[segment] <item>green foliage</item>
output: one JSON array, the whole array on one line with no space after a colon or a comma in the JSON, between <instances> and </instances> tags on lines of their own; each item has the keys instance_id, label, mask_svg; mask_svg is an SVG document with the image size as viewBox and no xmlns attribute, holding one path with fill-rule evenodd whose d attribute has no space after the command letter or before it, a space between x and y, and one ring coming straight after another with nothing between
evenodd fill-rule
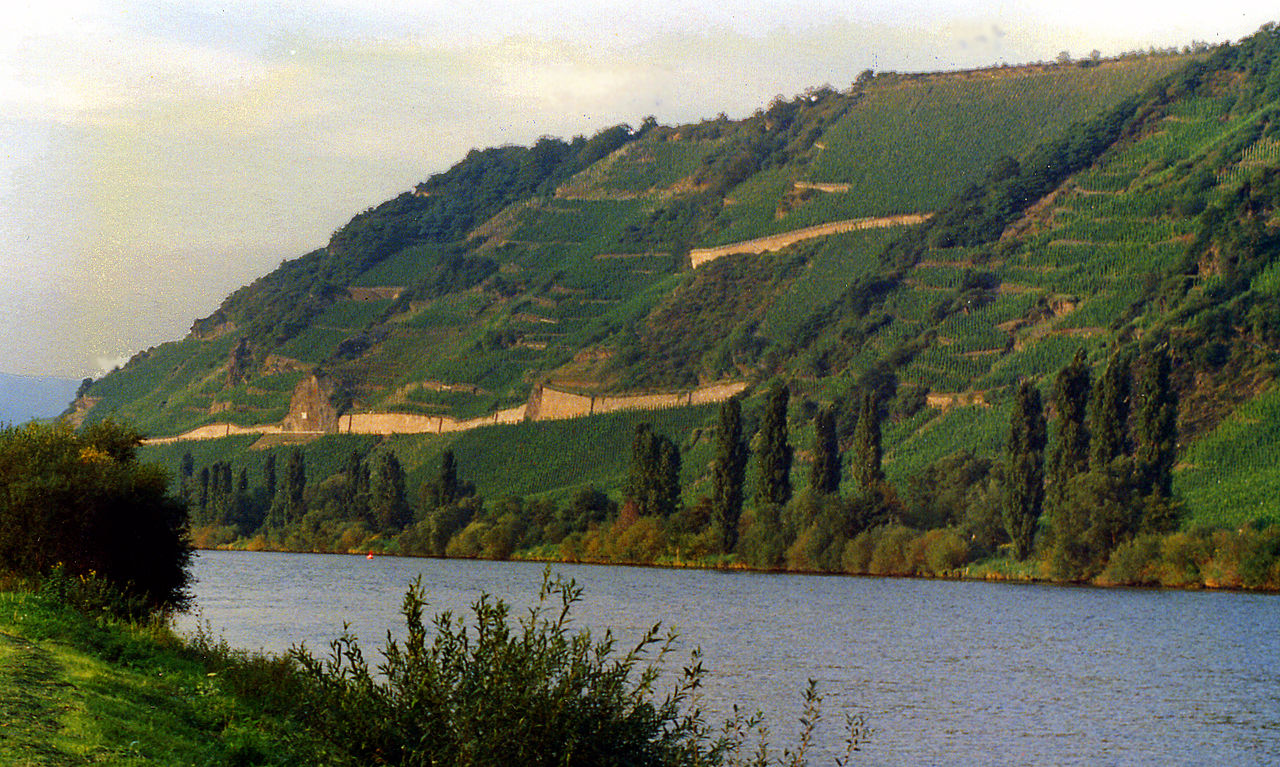
<instances>
[{"instance_id":1,"label":"green foliage","mask_svg":"<svg viewBox=\"0 0 1280 767\"><path fill-rule=\"evenodd\" d=\"M158 467L137 462L138 432L105 420L76 435L66 426L32 424L0 430L0 571L35 578L58 569L70 576L96 576L157 612L186 606L190 545L185 536L187 505L167 494L167 477Z\"/></svg>"},{"instance_id":2,"label":"green foliage","mask_svg":"<svg viewBox=\"0 0 1280 767\"><path fill-rule=\"evenodd\" d=\"M1165 349L1159 349L1147 356L1136 394L1137 410L1134 431L1135 453L1134 457L1137 476L1137 492L1143 496L1153 495L1162 499L1170 499L1172 492L1172 476L1177 457L1177 422L1178 402L1170 381L1170 362Z\"/></svg>"},{"instance_id":3,"label":"green foliage","mask_svg":"<svg viewBox=\"0 0 1280 767\"><path fill-rule=\"evenodd\" d=\"M790 475L793 456L793 449L788 440L788 407L790 392L787 386L775 386L769 393L756 439L759 443L756 447L757 485L755 496L757 504L784 504L790 499L792 489Z\"/></svg>"},{"instance_id":4,"label":"green foliage","mask_svg":"<svg viewBox=\"0 0 1280 767\"><path fill-rule=\"evenodd\" d=\"M745 494L745 473L749 456L747 446L743 439L741 407L737 397L730 399L721 405L716 436L716 449L712 472L711 520L720 533L721 552L731 552L737 543L739 523Z\"/></svg>"},{"instance_id":5,"label":"green foliage","mask_svg":"<svg viewBox=\"0 0 1280 767\"><path fill-rule=\"evenodd\" d=\"M681 492L680 478L681 462L679 447L664 435L654 433L649 423L641 423L636 426L632 443L630 464L624 496L628 503L634 505L635 513L640 517L655 516L663 518L669 517L679 511Z\"/></svg>"},{"instance_id":6,"label":"green foliage","mask_svg":"<svg viewBox=\"0 0 1280 767\"><path fill-rule=\"evenodd\" d=\"M1013 545L1015 558L1019 560L1026 559L1031 552L1044 502L1044 464L1043 453L1046 443L1046 427L1039 390L1028 381L1019 386L1012 415L1004 459L1000 469L1002 489L1002 516L1006 530Z\"/></svg>"},{"instance_id":7,"label":"green foliage","mask_svg":"<svg viewBox=\"0 0 1280 767\"><path fill-rule=\"evenodd\" d=\"M850 474L858 491L864 491L883 481L881 436L879 409L871 392L866 392L863 396L859 411L851 457Z\"/></svg>"},{"instance_id":8,"label":"green foliage","mask_svg":"<svg viewBox=\"0 0 1280 767\"><path fill-rule=\"evenodd\" d=\"M1126 356L1118 353L1112 355L1104 372L1095 385L1090 399L1088 416L1090 437L1090 469L1096 471L1105 470L1114 460L1129 453L1131 444L1128 435L1131 381L1130 372L1130 359Z\"/></svg>"},{"instance_id":9,"label":"green foliage","mask_svg":"<svg viewBox=\"0 0 1280 767\"><path fill-rule=\"evenodd\" d=\"M810 475L810 487L819 493L833 494L839 491L841 476L841 457L836 426L836 415L834 406L820 409L814 419L814 444ZM862 444L855 440L855 444Z\"/></svg>"},{"instance_id":10,"label":"green foliage","mask_svg":"<svg viewBox=\"0 0 1280 767\"><path fill-rule=\"evenodd\" d=\"M934 210L967 184L978 181L980 173L1003 154L1017 157L1042 142L1054 140L1066 125L1102 112L1185 63L1181 57L1150 57L1110 63L1096 68L1056 67L1026 73L989 71L964 79L922 76L915 79L883 75L866 88L859 102L821 139L826 146L813 169L814 180L849 182L852 188L845 195L850 216Z\"/></svg>"},{"instance_id":11,"label":"green foliage","mask_svg":"<svg viewBox=\"0 0 1280 767\"><path fill-rule=\"evenodd\" d=\"M427 626L420 582L411 585L401 606L408 633L402 642L390 639L382 651L385 661L372 670L355 638L348 634L332 643L330 657L321 661L302 649L294 652L307 684L299 708L307 712L310 726L357 762L390 764L665 765L775 764L763 742L754 759L746 756L742 734L755 726L757 720L735 716L718 736L692 698L706 676L696 649L671 693L658 701L655 689L677 637L655 625L628 651L618 656L613 635L593 636L589 630L570 630L571 612L582 591L573 583L546 575L537 606L513 624L507 604L483 596L472 606L473 626L445 612ZM800 747L783 755L789 765L805 765L806 728ZM817 697L811 686L806 711L810 729L817 716Z\"/></svg>"}]
</instances>

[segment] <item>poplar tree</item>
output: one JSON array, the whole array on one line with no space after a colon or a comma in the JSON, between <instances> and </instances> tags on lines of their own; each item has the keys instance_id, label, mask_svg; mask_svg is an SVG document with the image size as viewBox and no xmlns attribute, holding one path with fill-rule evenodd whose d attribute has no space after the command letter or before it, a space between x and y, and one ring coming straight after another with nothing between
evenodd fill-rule
<instances>
[{"instance_id":1,"label":"poplar tree","mask_svg":"<svg viewBox=\"0 0 1280 767\"><path fill-rule=\"evenodd\" d=\"M459 496L459 486L456 457L452 450L445 450L441 457L441 465L438 478L441 504L449 504L455 502Z\"/></svg>"},{"instance_id":2,"label":"poplar tree","mask_svg":"<svg viewBox=\"0 0 1280 767\"><path fill-rule=\"evenodd\" d=\"M793 458L793 450L788 441L787 412L789 401L789 389L785 386L777 386L768 395L759 432L759 449L757 454L758 482L756 497L757 503L785 504L791 497L790 471Z\"/></svg>"},{"instance_id":3,"label":"poplar tree","mask_svg":"<svg viewBox=\"0 0 1280 767\"><path fill-rule=\"evenodd\" d=\"M627 499L635 504L639 516L669 516L678 509L680 500L680 485L679 478L681 463L678 447L667 437L655 434L647 422L636 425L632 448L631 460L625 494Z\"/></svg>"},{"instance_id":4,"label":"poplar tree","mask_svg":"<svg viewBox=\"0 0 1280 767\"><path fill-rule=\"evenodd\" d=\"M269 507L275 499L277 488L276 453L270 452L266 457L264 469L264 482L266 497L266 502Z\"/></svg>"},{"instance_id":5,"label":"poplar tree","mask_svg":"<svg viewBox=\"0 0 1280 767\"><path fill-rule=\"evenodd\" d=\"M657 476L652 491L652 507L654 513L662 517L669 517L680 510L681 502L681 490L680 477L682 462L679 449L672 440L660 434L655 441Z\"/></svg>"},{"instance_id":6,"label":"poplar tree","mask_svg":"<svg viewBox=\"0 0 1280 767\"><path fill-rule=\"evenodd\" d=\"M1043 453L1046 442L1046 425L1039 391L1031 382L1023 381L1019 387L1011 419L1003 468L1002 519L1013 545L1015 557L1021 561L1030 554L1038 521L1042 511L1044 499L1044 462Z\"/></svg>"},{"instance_id":7,"label":"poplar tree","mask_svg":"<svg viewBox=\"0 0 1280 767\"><path fill-rule=\"evenodd\" d=\"M1111 357L1102 376L1095 385L1089 406L1090 460L1090 471L1106 471L1113 460L1129 453L1128 432L1128 421L1130 409L1130 363L1127 357L1118 352Z\"/></svg>"},{"instance_id":8,"label":"poplar tree","mask_svg":"<svg viewBox=\"0 0 1280 767\"><path fill-rule=\"evenodd\" d=\"M373 488L370 504L373 518L378 529L386 531L402 529L410 521L411 513L406 497L404 471L396 455L389 450L382 453L378 461L377 472L378 481Z\"/></svg>"},{"instance_id":9,"label":"poplar tree","mask_svg":"<svg viewBox=\"0 0 1280 767\"><path fill-rule=\"evenodd\" d=\"M814 440L813 461L810 468L810 485L816 492L833 495L838 493L841 479L841 464L834 406L829 406L818 411L814 419Z\"/></svg>"},{"instance_id":10,"label":"poplar tree","mask_svg":"<svg viewBox=\"0 0 1280 767\"><path fill-rule=\"evenodd\" d=\"M1073 490L1081 477L1089 471L1090 451L1090 437L1087 424L1091 385L1091 374L1082 349L1057 375L1053 392L1053 406L1056 413L1057 440L1048 461L1047 505L1053 532L1052 562L1055 572L1061 577L1075 577L1087 562L1089 555L1083 539L1089 524L1089 509L1080 503L1073 502Z\"/></svg>"},{"instance_id":11,"label":"poplar tree","mask_svg":"<svg viewBox=\"0 0 1280 767\"><path fill-rule=\"evenodd\" d=\"M1177 514L1172 502L1172 475L1177 456L1177 421L1178 401L1170 382L1170 360L1164 348L1149 353L1138 388L1137 397L1138 406L1135 427L1135 490L1143 500L1139 529L1155 532L1165 532L1176 526Z\"/></svg>"},{"instance_id":12,"label":"poplar tree","mask_svg":"<svg viewBox=\"0 0 1280 767\"><path fill-rule=\"evenodd\" d=\"M292 523L301 517L305 511L304 502L304 496L306 485L306 476L305 459L300 449L294 448L291 452L286 466L283 485L283 496L281 500L282 513L280 521L286 524Z\"/></svg>"},{"instance_id":13,"label":"poplar tree","mask_svg":"<svg viewBox=\"0 0 1280 767\"><path fill-rule=\"evenodd\" d=\"M211 479L209 467L203 467L200 472L200 491L198 501L199 514L196 516L199 521L203 522L208 510L210 485Z\"/></svg>"},{"instance_id":14,"label":"poplar tree","mask_svg":"<svg viewBox=\"0 0 1280 767\"><path fill-rule=\"evenodd\" d=\"M741 410L739 400L735 397L723 403L720 408L716 450L712 471L712 520L720 531L722 551L729 552L736 546L739 521L744 498L744 481L748 452L742 437Z\"/></svg>"},{"instance_id":15,"label":"poplar tree","mask_svg":"<svg viewBox=\"0 0 1280 767\"><path fill-rule=\"evenodd\" d=\"M353 450L348 457L346 472L347 478L347 488L345 498L348 514L351 518L364 520L370 522L374 521L370 515L370 469L358 451Z\"/></svg>"},{"instance_id":16,"label":"poplar tree","mask_svg":"<svg viewBox=\"0 0 1280 767\"><path fill-rule=\"evenodd\" d=\"M871 393L867 391L863 397L854 434L853 455L851 465L851 475L857 487L861 490L868 490L883 481L881 436L878 409Z\"/></svg>"}]
</instances>

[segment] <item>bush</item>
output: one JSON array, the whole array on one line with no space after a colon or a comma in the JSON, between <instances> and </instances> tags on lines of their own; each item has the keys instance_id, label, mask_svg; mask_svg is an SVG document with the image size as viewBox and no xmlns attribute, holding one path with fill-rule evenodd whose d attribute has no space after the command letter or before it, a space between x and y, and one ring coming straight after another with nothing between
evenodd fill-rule
<instances>
[{"instance_id":1,"label":"bush","mask_svg":"<svg viewBox=\"0 0 1280 767\"><path fill-rule=\"evenodd\" d=\"M965 564L969 558L969 544L954 528L929 530L921 539L924 563L928 572L934 575L945 575Z\"/></svg>"},{"instance_id":2,"label":"bush","mask_svg":"<svg viewBox=\"0 0 1280 767\"><path fill-rule=\"evenodd\" d=\"M507 604L483 596L473 605L474 627L447 613L435 617L433 639L423 621L423 594L419 580L408 589L402 607L408 630L403 645L389 638L382 665L371 671L355 638L348 634L333 642L329 659L319 660L303 649L293 650L304 682L297 704L315 730L360 764L529 765L672 765L773 764L764 742L746 763L741 758L745 734L760 727L758 718L732 717L718 736L706 723L701 709L688 703L705 673L696 650L671 693L658 703L654 689L676 637L655 625L631 650L616 658L616 641L609 632L597 640L588 630L569 632L571 607L582 597L580 587L546 574L536 608L512 626ZM782 753L787 764L802 766L820 701L811 681L806 701L800 747ZM868 733L862 717L849 717L851 751Z\"/></svg>"},{"instance_id":3,"label":"bush","mask_svg":"<svg viewBox=\"0 0 1280 767\"><path fill-rule=\"evenodd\" d=\"M71 578L88 577L99 579L131 598L139 599L149 612L180 608L188 603L186 566L192 552L186 536L187 510L185 504L167 495L168 478L160 467L136 462L136 451L142 437L132 429L102 421L78 436L69 426L37 424L0 429L0 570L27 577L44 577L59 569Z\"/></svg>"}]
</instances>

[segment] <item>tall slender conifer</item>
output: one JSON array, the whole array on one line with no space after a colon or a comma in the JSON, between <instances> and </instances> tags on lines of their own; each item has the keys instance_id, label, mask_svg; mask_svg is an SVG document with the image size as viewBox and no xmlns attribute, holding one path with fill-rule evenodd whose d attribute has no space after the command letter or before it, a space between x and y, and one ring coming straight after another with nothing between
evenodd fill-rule
<instances>
[{"instance_id":1,"label":"tall slender conifer","mask_svg":"<svg viewBox=\"0 0 1280 767\"><path fill-rule=\"evenodd\" d=\"M756 496L757 503L785 504L791 497L790 473L793 457L793 449L788 440L787 412L789 403L789 387L777 386L769 393L760 425L757 459L758 481Z\"/></svg>"},{"instance_id":2,"label":"tall slender conifer","mask_svg":"<svg viewBox=\"0 0 1280 767\"><path fill-rule=\"evenodd\" d=\"M810 486L817 492L825 494L838 494L841 477L841 463L834 407L827 407L818 411L814 419L814 441L813 460L810 471Z\"/></svg>"},{"instance_id":3,"label":"tall slender conifer","mask_svg":"<svg viewBox=\"0 0 1280 767\"><path fill-rule=\"evenodd\" d=\"M748 451L742 437L741 410L737 397L725 401L720 407L715 459L712 470L712 523L720 530L722 551L729 552L736 546L738 527L744 496L744 480Z\"/></svg>"},{"instance_id":4,"label":"tall slender conifer","mask_svg":"<svg viewBox=\"0 0 1280 767\"><path fill-rule=\"evenodd\" d=\"M1025 559L1031 552L1038 522L1042 511L1044 498L1044 462L1043 453L1046 442L1046 428L1039 390L1031 382L1023 381L1019 387L1012 416L1003 467L1002 518L1018 560Z\"/></svg>"},{"instance_id":5,"label":"tall slender conifer","mask_svg":"<svg viewBox=\"0 0 1280 767\"><path fill-rule=\"evenodd\" d=\"M878 407L871 392L864 393L855 430L850 473L858 489L867 490L883 481L881 434Z\"/></svg>"}]
</instances>

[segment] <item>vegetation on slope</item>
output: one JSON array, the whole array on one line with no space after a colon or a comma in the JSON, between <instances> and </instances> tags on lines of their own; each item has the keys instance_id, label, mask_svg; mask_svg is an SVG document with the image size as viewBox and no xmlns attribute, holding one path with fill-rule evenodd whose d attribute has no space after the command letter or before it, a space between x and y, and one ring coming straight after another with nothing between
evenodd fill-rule
<instances>
[{"instance_id":1,"label":"vegetation on slope","mask_svg":"<svg viewBox=\"0 0 1280 767\"><path fill-rule=\"evenodd\" d=\"M1227 416L1253 398L1273 391L1276 368L1275 287L1276 31L1268 26L1242 43L1195 54L973 74L863 78L846 92L823 88L774 103L744 121L718 119L674 129L649 124L599 162L580 168L566 149L537 184L511 181L502 153L469 157L470 169L491 168L517 191L483 211L456 240L418 236L351 279L373 294L350 291L258 369L228 337L182 341L214 361L216 341L227 362L209 367L195 387L181 355L167 349L90 388L105 397L96 416L149 396L151 423L174 423L178 401L186 419L261 418L284 393L263 384L308 369L336 382L340 407L471 415L518 402L540 380L562 380L581 390L671 387L728 376L788 383L794 396L789 418L802 446L817 429L816 414L834 408L838 447L853 448L860 404L870 395L885 436L883 474L902 499L910 479L946 469L957 494L997 502L995 476L1017 392L1029 382L1048 400L1053 376L1080 353L1095 379L1113 358L1146 359L1168 354L1183 459L1201 438L1240 439ZM859 232L796 244L778 254L727 257L686 272L681 259L688 247L795 225L801 215L834 216L846 182L863 197L892 184L838 178L838 159L855 168L901 118L893 99L914 93L927 158L940 154L944 104L1009 101L1021 79L1040 99L1050 82L1069 83L1071 126L1046 119L1032 138L981 130L949 196L875 210L937 209L928 223L900 232ZM461 457L490 501L509 492L526 498L490 518L477 505L458 518L495 526L503 517L521 518L525 532L567 522L598 516L599 502L566 516L536 509L601 492L626 508L619 436L602 437L616 423L588 419L555 427L525 424L463 435L391 438L357 456L371 467L395 453L411 495L430 483L446 450ZM343 507L342 478L308 491L296 521L251 545L326 546L388 535ZM710 494L713 416L708 410L656 428L680 448L684 508L692 514ZM1194 491L1182 498L1183 525L1259 522L1266 513L1244 493L1224 492L1225 507ZM420 213L444 186L390 206L353 229ZM1207 487L1215 462L1200 458L1173 487ZM546 534L506 535L496 552L548 543ZM444 551L453 535L423 528L421 551ZM378 285L383 278L407 281L419 263L430 273L430 285ZM254 532L240 521L207 540L224 541ZM260 458L230 452L216 460L251 469ZM573 431L519 453L526 436ZM703 535L705 519L681 520L679 535ZM762 406L760 385L744 410L752 427ZM140 372L168 387L161 396L135 383ZM424 524L434 508L420 503L412 526ZM1124 485L1088 479L1096 493ZM1095 551L1087 575L1107 565ZM998 551L1000 535L993 533L983 551ZM1048 518L1038 528L1052 547ZM164 448L175 468L179 448ZM846 478L842 493L862 493Z\"/></svg>"}]
</instances>

